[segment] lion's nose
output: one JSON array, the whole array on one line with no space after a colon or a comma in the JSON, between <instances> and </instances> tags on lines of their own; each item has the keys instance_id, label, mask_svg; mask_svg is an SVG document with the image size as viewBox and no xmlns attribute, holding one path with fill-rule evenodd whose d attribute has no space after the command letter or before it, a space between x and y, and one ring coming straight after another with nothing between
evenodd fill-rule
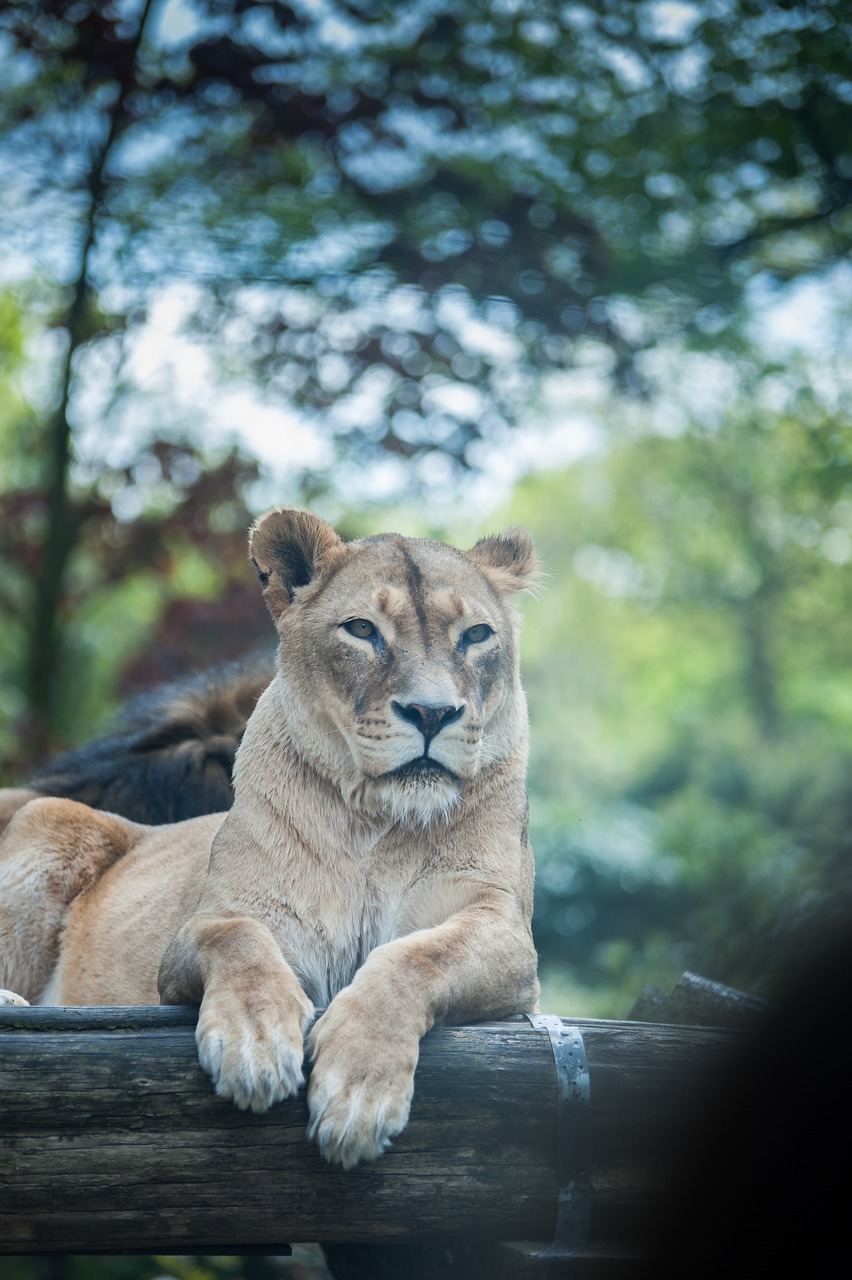
<instances>
[{"instance_id":1,"label":"lion's nose","mask_svg":"<svg viewBox=\"0 0 852 1280\"><path fill-rule=\"evenodd\" d=\"M394 711L399 717L416 726L422 733L427 742L437 735L443 728L461 718L464 711L464 706L439 706L413 703L404 705L393 700L392 705Z\"/></svg>"}]
</instances>

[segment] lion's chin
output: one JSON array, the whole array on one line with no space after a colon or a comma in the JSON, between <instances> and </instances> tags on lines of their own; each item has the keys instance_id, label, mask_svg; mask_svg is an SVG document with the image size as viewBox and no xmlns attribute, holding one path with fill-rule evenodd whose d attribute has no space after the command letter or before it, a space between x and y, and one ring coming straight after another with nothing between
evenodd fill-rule
<instances>
[{"instance_id":1,"label":"lion's chin","mask_svg":"<svg viewBox=\"0 0 852 1280\"><path fill-rule=\"evenodd\" d=\"M447 816L460 799L460 783L458 777L445 767L436 762L420 759L408 763L376 778L364 779L349 801L366 813L384 816L395 822L424 826Z\"/></svg>"},{"instance_id":2,"label":"lion's chin","mask_svg":"<svg viewBox=\"0 0 852 1280\"><path fill-rule=\"evenodd\" d=\"M412 780L419 784L432 786L434 781L442 777L454 783L458 782L457 775L445 765L431 758L423 756L412 760L382 776L387 780Z\"/></svg>"}]
</instances>

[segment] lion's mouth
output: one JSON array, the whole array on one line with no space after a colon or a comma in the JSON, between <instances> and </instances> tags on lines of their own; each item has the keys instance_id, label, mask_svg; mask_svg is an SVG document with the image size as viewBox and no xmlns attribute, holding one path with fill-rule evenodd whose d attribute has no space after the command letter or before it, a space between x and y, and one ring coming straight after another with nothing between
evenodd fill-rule
<instances>
[{"instance_id":1,"label":"lion's mouth","mask_svg":"<svg viewBox=\"0 0 852 1280\"><path fill-rule=\"evenodd\" d=\"M457 781L457 777L448 767L429 757L423 756L414 759L391 771L385 776L395 778L425 778L429 776L442 776L453 781Z\"/></svg>"}]
</instances>

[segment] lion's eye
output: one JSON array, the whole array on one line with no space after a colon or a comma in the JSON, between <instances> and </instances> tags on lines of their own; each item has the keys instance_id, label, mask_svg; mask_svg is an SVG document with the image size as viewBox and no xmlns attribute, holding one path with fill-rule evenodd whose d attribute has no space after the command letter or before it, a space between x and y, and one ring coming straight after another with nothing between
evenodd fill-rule
<instances>
[{"instance_id":1,"label":"lion's eye","mask_svg":"<svg viewBox=\"0 0 852 1280\"><path fill-rule=\"evenodd\" d=\"M369 620L361 618L354 618L342 624L343 628L355 637L369 640L375 638L378 634L377 628Z\"/></svg>"},{"instance_id":2,"label":"lion's eye","mask_svg":"<svg viewBox=\"0 0 852 1280\"><path fill-rule=\"evenodd\" d=\"M493 629L487 624L476 624L465 631L462 637L462 645L478 644L483 642L493 634Z\"/></svg>"}]
</instances>

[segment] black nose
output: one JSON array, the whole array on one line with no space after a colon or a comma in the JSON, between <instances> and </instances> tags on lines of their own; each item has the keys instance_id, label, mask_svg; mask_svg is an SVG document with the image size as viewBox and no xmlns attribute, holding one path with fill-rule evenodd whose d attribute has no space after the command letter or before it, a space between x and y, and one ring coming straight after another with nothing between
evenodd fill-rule
<instances>
[{"instance_id":1,"label":"black nose","mask_svg":"<svg viewBox=\"0 0 852 1280\"><path fill-rule=\"evenodd\" d=\"M394 711L401 718L414 725L421 731L427 742L437 735L445 727L461 718L465 707L441 706L434 706L419 704L411 704L403 705L395 701L391 703Z\"/></svg>"}]
</instances>

